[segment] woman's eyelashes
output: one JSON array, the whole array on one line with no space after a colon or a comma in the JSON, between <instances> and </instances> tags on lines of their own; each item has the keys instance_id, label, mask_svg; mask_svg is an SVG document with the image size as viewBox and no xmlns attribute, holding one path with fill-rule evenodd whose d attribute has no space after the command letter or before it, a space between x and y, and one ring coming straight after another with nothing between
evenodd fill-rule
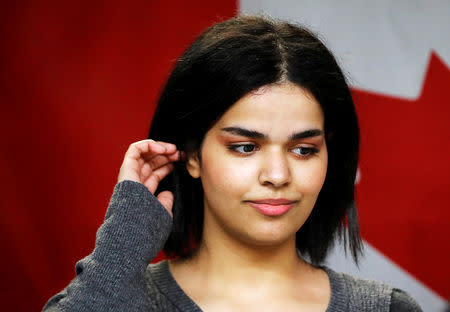
<instances>
[{"instance_id":1,"label":"woman's eyelashes","mask_svg":"<svg viewBox=\"0 0 450 312\"><path fill-rule=\"evenodd\" d=\"M301 146L297 146L290 150L293 152L293 153L300 157L306 158L318 153L319 151L319 149L315 147L309 147Z\"/></svg>"},{"instance_id":2,"label":"woman's eyelashes","mask_svg":"<svg viewBox=\"0 0 450 312\"><path fill-rule=\"evenodd\" d=\"M239 154L246 155L247 155L251 154L257 150L257 145L250 143L241 143L239 144L230 144L226 147L230 150Z\"/></svg>"},{"instance_id":3,"label":"woman's eyelashes","mask_svg":"<svg viewBox=\"0 0 450 312\"><path fill-rule=\"evenodd\" d=\"M228 143L227 148L231 151L244 156L253 154L262 148L256 144L252 143L234 143L229 145ZM318 148L310 146L296 146L287 150L291 152L296 156L302 158L308 158L319 152Z\"/></svg>"}]
</instances>

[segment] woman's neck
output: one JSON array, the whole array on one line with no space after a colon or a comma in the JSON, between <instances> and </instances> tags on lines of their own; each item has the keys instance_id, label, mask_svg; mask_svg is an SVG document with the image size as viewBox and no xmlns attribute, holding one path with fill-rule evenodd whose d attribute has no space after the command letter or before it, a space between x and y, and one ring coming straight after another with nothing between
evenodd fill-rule
<instances>
[{"instance_id":1,"label":"woman's neck","mask_svg":"<svg viewBox=\"0 0 450 312\"><path fill-rule=\"evenodd\" d=\"M277 244L266 245L262 244L257 245L239 240L218 231L212 230L204 231L202 240L196 252L190 259L183 261L173 261L171 264L171 269L175 276L181 272L188 272L192 273L192 278L198 279L201 284L232 285L246 285L250 287L254 284L263 285L276 285L276 283L281 283L286 284L286 280L291 280L297 284L303 272L312 270L311 266L298 256L295 241L295 236L291 237L285 241ZM219 229L218 226L213 229Z\"/></svg>"},{"instance_id":2,"label":"woman's neck","mask_svg":"<svg viewBox=\"0 0 450 312\"><path fill-rule=\"evenodd\" d=\"M329 300L331 292L326 274L308 264L297 255L295 243L295 237L275 246L253 246L240 241L221 239L216 236L205 235L196 253L189 260L176 260L170 262L170 270L176 281L189 297L206 310L217 305L223 305L232 310L243 305L256 307L268 304L268 300L276 305L284 304L297 306L311 303L315 306L319 302L323 312Z\"/></svg>"},{"instance_id":3,"label":"woman's neck","mask_svg":"<svg viewBox=\"0 0 450 312\"><path fill-rule=\"evenodd\" d=\"M205 310L216 310L217 305L227 310L240 310L244 306L251 306L258 310L267 308L268 300L277 307L286 307L280 310L296 310L300 307L308 307L303 310L313 311L312 307L320 307L319 311L325 311L331 292L328 279L325 272L313 267L298 256L296 246L295 233L283 240L275 241L259 241L255 235L236 234L217 224L208 224L209 219L205 217L205 225L202 240L195 254L187 260L176 260L169 263L170 270L175 279L185 293ZM287 305L296 309L288 309ZM281 309L273 308L274 312Z\"/></svg>"},{"instance_id":4,"label":"woman's neck","mask_svg":"<svg viewBox=\"0 0 450 312\"><path fill-rule=\"evenodd\" d=\"M298 272L302 265L305 266L305 262L297 255L295 243L295 237L291 238L287 241L280 244L270 246L256 245L236 240L228 239L224 239L221 237L211 237L205 235L196 253L192 258L192 262L210 276L214 276L227 281L237 281L241 280L262 282L263 279L271 279L271 276L292 276L293 272Z\"/></svg>"}]
</instances>

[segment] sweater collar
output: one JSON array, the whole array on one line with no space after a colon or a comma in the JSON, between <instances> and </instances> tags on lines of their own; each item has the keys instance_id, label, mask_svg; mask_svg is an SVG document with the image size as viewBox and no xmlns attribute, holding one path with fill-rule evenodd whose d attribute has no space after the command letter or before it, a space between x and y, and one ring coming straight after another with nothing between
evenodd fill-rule
<instances>
[{"instance_id":1,"label":"sweater collar","mask_svg":"<svg viewBox=\"0 0 450 312\"><path fill-rule=\"evenodd\" d=\"M155 264L150 264L148 267L148 272L151 276L151 278L159 289L162 294L176 306L183 311L202 312L199 306L195 304L190 297L188 297L178 284L170 272L167 259ZM346 311L348 307L348 293L346 290L345 282L340 274L325 266L319 267L326 272L328 276L331 288L331 297L326 312L342 311Z\"/></svg>"}]
</instances>

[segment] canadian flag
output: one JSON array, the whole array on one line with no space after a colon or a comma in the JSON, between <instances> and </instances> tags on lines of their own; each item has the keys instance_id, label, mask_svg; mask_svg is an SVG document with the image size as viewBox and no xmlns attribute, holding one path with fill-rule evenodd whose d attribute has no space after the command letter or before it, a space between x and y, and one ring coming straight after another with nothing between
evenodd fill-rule
<instances>
[{"instance_id":1,"label":"canadian flag","mask_svg":"<svg viewBox=\"0 0 450 312\"><path fill-rule=\"evenodd\" d=\"M448 200L450 168L450 69L450 3L443 1L331 1L304 1L286 0L274 1L240 0L240 13L261 13L303 24L317 32L334 53L347 75L352 88L361 128L361 155L358 178L357 201L361 231L365 244L366 254L359 268L346 258L341 248L336 248L327 260L331 267L359 276L384 281L408 291L420 304L425 311L445 311L446 299L450 298L450 269L448 265L450 260L450 205Z\"/></svg>"}]
</instances>

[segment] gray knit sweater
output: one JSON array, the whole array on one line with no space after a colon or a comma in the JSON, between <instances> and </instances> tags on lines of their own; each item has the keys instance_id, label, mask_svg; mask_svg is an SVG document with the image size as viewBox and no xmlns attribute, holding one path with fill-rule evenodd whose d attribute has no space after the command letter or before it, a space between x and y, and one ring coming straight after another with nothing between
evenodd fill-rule
<instances>
[{"instance_id":1,"label":"gray knit sweater","mask_svg":"<svg viewBox=\"0 0 450 312\"><path fill-rule=\"evenodd\" d=\"M170 215L152 194L142 184L130 181L124 181L116 184L103 224L97 232L96 244L93 252L76 264L76 276L66 288L51 298L44 307L45 312L60 311L202 311L183 291L174 279L169 270L167 261L148 265L161 249L170 232L172 221ZM402 291L378 282L358 279L345 274L335 272L329 268L323 267L330 279L332 295L326 312L345 311L422 311L411 297Z\"/></svg>"}]
</instances>

